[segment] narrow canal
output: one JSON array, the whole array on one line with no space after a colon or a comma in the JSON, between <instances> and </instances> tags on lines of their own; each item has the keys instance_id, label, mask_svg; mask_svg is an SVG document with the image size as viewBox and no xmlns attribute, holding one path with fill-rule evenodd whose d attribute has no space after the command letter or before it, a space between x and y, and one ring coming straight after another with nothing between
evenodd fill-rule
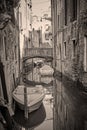
<instances>
[{"instance_id":1,"label":"narrow canal","mask_svg":"<svg viewBox=\"0 0 87 130\"><path fill-rule=\"evenodd\" d=\"M33 72L30 72L29 75L26 76L29 81L38 82L36 83L41 83L43 85L45 93L45 97L41 106L39 109L29 114L29 118L26 120L24 117L24 111L23 111L18 108L16 109L15 114L13 117L16 125L17 127L17 129L24 130L53 130L53 77L47 77L49 76L43 77L41 77L39 73L39 68L37 67L36 66L33 70Z\"/></svg>"},{"instance_id":2,"label":"narrow canal","mask_svg":"<svg viewBox=\"0 0 87 130\"><path fill-rule=\"evenodd\" d=\"M44 86L45 93L45 97L41 106L39 109L31 113L29 113L29 115L28 119L25 119L24 112L17 107L16 108L15 114L13 115L14 123L15 128L11 130L87 130L87 93L86 93L81 90L80 89L80 83L78 86L79 88L76 88L75 84L70 78L66 78L68 77L63 75L61 79L61 75L54 76L54 78L52 77L47 76L43 77L40 76L39 69L38 67L35 67L33 71L26 77L31 85L31 82L29 81L34 81L32 82L35 86L35 82L37 84L42 84L43 88Z\"/></svg>"},{"instance_id":3,"label":"narrow canal","mask_svg":"<svg viewBox=\"0 0 87 130\"><path fill-rule=\"evenodd\" d=\"M37 67L35 67L33 71L27 75L27 79L30 81L36 82L37 84L40 83L43 85L45 92L45 97L41 106L38 110L29 114L29 119L27 120L24 119L24 112L18 109L17 110L14 116L15 123L18 124L15 126L18 126L18 130L19 130L20 127L20 130L87 130L87 94L80 90L80 85L82 84L78 84L78 85L78 89L77 87L77 83L73 82L70 78L67 78L67 76L62 75L62 78L61 75L54 76L54 78L52 77L41 77L39 73L39 68Z\"/></svg>"}]
</instances>

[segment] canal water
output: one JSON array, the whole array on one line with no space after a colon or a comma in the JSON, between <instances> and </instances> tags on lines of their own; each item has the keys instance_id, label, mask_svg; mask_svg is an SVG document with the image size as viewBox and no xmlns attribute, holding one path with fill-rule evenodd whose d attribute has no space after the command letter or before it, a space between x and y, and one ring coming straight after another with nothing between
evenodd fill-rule
<instances>
[{"instance_id":1,"label":"canal water","mask_svg":"<svg viewBox=\"0 0 87 130\"><path fill-rule=\"evenodd\" d=\"M25 119L24 115L24 111L23 111L18 108L17 107L13 117L15 126L16 126L14 130L87 130L87 92L83 92L80 88L80 84L79 84L75 86L75 84L71 79L66 76L63 75L61 79L61 75L54 76L54 78L52 77L44 76L46 77L41 77L38 68L34 68L33 72L29 73L29 75L27 75L27 79L30 81L36 82L37 84L39 83L43 85L45 92L45 97L41 106L39 109L29 114L29 118L27 119Z\"/></svg>"},{"instance_id":2,"label":"canal water","mask_svg":"<svg viewBox=\"0 0 87 130\"><path fill-rule=\"evenodd\" d=\"M53 130L53 77L47 77L49 76L43 77L41 77L39 73L39 69L36 67L35 69L34 67L33 73L31 72L32 73L28 73L30 74L26 76L28 80L40 83L42 83L44 88L45 93L45 97L41 106L39 109L29 114L29 118L26 120L24 117L24 111L23 111L18 108L16 109L15 114L13 117L18 130Z\"/></svg>"}]
</instances>

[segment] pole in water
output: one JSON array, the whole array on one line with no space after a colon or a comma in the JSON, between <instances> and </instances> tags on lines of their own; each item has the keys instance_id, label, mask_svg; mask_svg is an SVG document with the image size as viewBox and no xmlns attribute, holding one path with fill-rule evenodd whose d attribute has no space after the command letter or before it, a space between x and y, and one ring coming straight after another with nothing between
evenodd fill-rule
<instances>
[{"instance_id":1,"label":"pole in water","mask_svg":"<svg viewBox=\"0 0 87 130\"><path fill-rule=\"evenodd\" d=\"M33 80L33 68L34 70L33 58L32 59L32 82Z\"/></svg>"},{"instance_id":2,"label":"pole in water","mask_svg":"<svg viewBox=\"0 0 87 130\"><path fill-rule=\"evenodd\" d=\"M28 106L27 101L28 103L27 98L27 88L25 84L24 91L24 99L25 111L25 118L28 119Z\"/></svg>"}]
</instances>

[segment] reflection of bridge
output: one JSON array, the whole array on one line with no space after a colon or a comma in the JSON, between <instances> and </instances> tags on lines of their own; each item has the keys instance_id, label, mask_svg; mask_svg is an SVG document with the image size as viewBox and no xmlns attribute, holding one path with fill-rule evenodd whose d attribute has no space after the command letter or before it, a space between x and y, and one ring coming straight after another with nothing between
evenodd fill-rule
<instances>
[{"instance_id":1,"label":"reflection of bridge","mask_svg":"<svg viewBox=\"0 0 87 130\"><path fill-rule=\"evenodd\" d=\"M51 48L27 48L29 49L25 49L25 52L24 61L31 58L38 58L36 57L41 58L48 58L53 59L53 49Z\"/></svg>"}]
</instances>

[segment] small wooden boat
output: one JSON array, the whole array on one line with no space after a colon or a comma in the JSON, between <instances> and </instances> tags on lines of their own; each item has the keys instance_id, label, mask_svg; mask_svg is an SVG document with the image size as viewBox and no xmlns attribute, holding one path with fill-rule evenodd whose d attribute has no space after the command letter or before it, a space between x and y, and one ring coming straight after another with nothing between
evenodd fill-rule
<instances>
[{"instance_id":1,"label":"small wooden boat","mask_svg":"<svg viewBox=\"0 0 87 130\"><path fill-rule=\"evenodd\" d=\"M48 65L44 65L41 69L40 67L40 75L43 76L52 76L54 72L54 69L52 68Z\"/></svg>"},{"instance_id":2,"label":"small wooden boat","mask_svg":"<svg viewBox=\"0 0 87 130\"><path fill-rule=\"evenodd\" d=\"M28 111L29 113L38 109L42 103L43 100L45 96L45 92L43 87L41 85L37 85L34 87L28 87L27 85L27 103ZM25 86L23 85L18 85L17 87L13 92L13 98L16 102L20 109L24 110L25 108L24 94L24 90Z\"/></svg>"}]
</instances>

